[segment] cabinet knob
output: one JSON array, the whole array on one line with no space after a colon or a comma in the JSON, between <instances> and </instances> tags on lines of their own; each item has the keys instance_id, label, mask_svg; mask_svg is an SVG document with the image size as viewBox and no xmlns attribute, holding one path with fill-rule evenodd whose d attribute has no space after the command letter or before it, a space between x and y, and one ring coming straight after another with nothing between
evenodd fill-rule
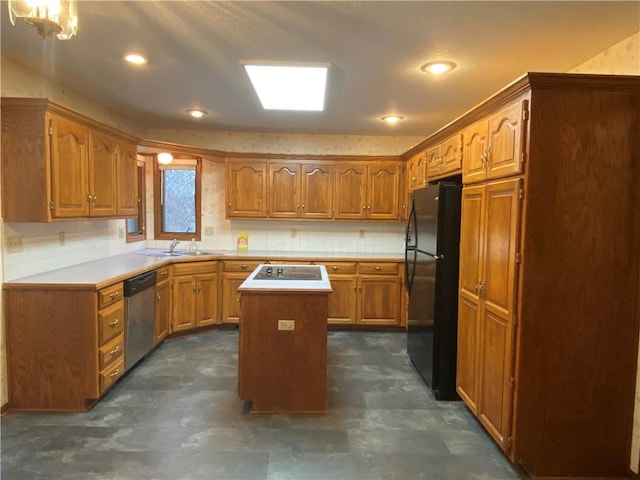
<instances>
[{"instance_id":1,"label":"cabinet knob","mask_svg":"<svg viewBox=\"0 0 640 480\"><path fill-rule=\"evenodd\" d=\"M117 377L120 373L120 369L116 369L113 373L110 374L110 377L113 378Z\"/></svg>"},{"instance_id":2,"label":"cabinet knob","mask_svg":"<svg viewBox=\"0 0 640 480\"><path fill-rule=\"evenodd\" d=\"M117 317L115 320L109 323L109 325L113 328L118 325L119 321L119 320Z\"/></svg>"},{"instance_id":3,"label":"cabinet knob","mask_svg":"<svg viewBox=\"0 0 640 480\"><path fill-rule=\"evenodd\" d=\"M109 355L112 356L116 355L120 350L120 348L121 347L117 346L109 352Z\"/></svg>"},{"instance_id":4,"label":"cabinet knob","mask_svg":"<svg viewBox=\"0 0 640 480\"><path fill-rule=\"evenodd\" d=\"M305 207L303 203L301 206L301 208L304 210Z\"/></svg>"},{"instance_id":5,"label":"cabinet knob","mask_svg":"<svg viewBox=\"0 0 640 480\"><path fill-rule=\"evenodd\" d=\"M336 271L340 268L339 267L334 265L335 266L330 267L332 268L332 270Z\"/></svg>"},{"instance_id":6,"label":"cabinet knob","mask_svg":"<svg viewBox=\"0 0 640 480\"><path fill-rule=\"evenodd\" d=\"M248 268L248 265L244 264L242 266L241 264L241 269L243 269L243 270Z\"/></svg>"},{"instance_id":7,"label":"cabinet knob","mask_svg":"<svg viewBox=\"0 0 640 480\"><path fill-rule=\"evenodd\" d=\"M229 209L232 205L231 202L229 202L228 205Z\"/></svg>"},{"instance_id":8,"label":"cabinet knob","mask_svg":"<svg viewBox=\"0 0 640 480\"><path fill-rule=\"evenodd\" d=\"M378 271L382 270L382 267L379 266L375 266L375 270Z\"/></svg>"}]
</instances>

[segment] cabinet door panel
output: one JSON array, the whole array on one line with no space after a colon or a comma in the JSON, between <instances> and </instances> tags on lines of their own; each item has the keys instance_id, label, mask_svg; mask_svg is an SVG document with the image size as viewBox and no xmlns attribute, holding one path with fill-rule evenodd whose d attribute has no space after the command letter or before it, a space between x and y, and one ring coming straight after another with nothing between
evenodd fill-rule
<instances>
[{"instance_id":1,"label":"cabinet door panel","mask_svg":"<svg viewBox=\"0 0 640 480\"><path fill-rule=\"evenodd\" d=\"M359 166L338 166L336 176L336 191L335 218L340 219L360 219L365 218L366 210L366 205L367 167Z\"/></svg>"},{"instance_id":2,"label":"cabinet door panel","mask_svg":"<svg viewBox=\"0 0 640 480\"><path fill-rule=\"evenodd\" d=\"M190 329L195 327L196 305L196 281L190 276L181 277L177 276L172 279L172 331L177 331Z\"/></svg>"},{"instance_id":3,"label":"cabinet door panel","mask_svg":"<svg viewBox=\"0 0 640 480\"><path fill-rule=\"evenodd\" d=\"M477 413L478 385L478 351L480 339L479 334L479 319L480 307L478 298L471 297L462 291L459 298L458 315L456 388L457 392L473 413Z\"/></svg>"},{"instance_id":4,"label":"cabinet door panel","mask_svg":"<svg viewBox=\"0 0 640 480\"><path fill-rule=\"evenodd\" d=\"M332 166L302 165L301 169L302 173L301 216L305 218L332 218L334 187L334 174Z\"/></svg>"},{"instance_id":5,"label":"cabinet door panel","mask_svg":"<svg viewBox=\"0 0 640 480\"><path fill-rule=\"evenodd\" d=\"M439 174L440 144L438 144L427 149L424 156L426 169L426 179L429 180L433 177Z\"/></svg>"},{"instance_id":6,"label":"cabinet door panel","mask_svg":"<svg viewBox=\"0 0 640 480\"><path fill-rule=\"evenodd\" d=\"M395 164L393 165L383 166L377 167L373 166L369 167L368 199L367 206L367 217L370 219L380 219L397 220L399 212L399 202L400 170L399 165Z\"/></svg>"},{"instance_id":7,"label":"cabinet door panel","mask_svg":"<svg viewBox=\"0 0 640 480\"><path fill-rule=\"evenodd\" d=\"M328 324L351 324L356 322L356 282L355 275L329 275L332 291L328 296Z\"/></svg>"},{"instance_id":8,"label":"cabinet door panel","mask_svg":"<svg viewBox=\"0 0 640 480\"><path fill-rule=\"evenodd\" d=\"M138 175L136 146L132 144L120 143L118 151L117 197L117 211L118 215L127 215L125 216L137 215L138 211Z\"/></svg>"},{"instance_id":9,"label":"cabinet door panel","mask_svg":"<svg viewBox=\"0 0 640 480\"><path fill-rule=\"evenodd\" d=\"M518 246L519 214L520 208L519 192L521 181L516 179L486 185L486 228L484 252L484 267L483 278L485 282L483 293L485 302L489 307L502 312L506 316L512 315L515 298L516 265L515 260Z\"/></svg>"},{"instance_id":10,"label":"cabinet door panel","mask_svg":"<svg viewBox=\"0 0 640 480\"><path fill-rule=\"evenodd\" d=\"M245 273L227 273L223 274L222 285L222 323L238 323L240 316L240 298L237 290L252 271Z\"/></svg>"},{"instance_id":11,"label":"cabinet door panel","mask_svg":"<svg viewBox=\"0 0 640 480\"><path fill-rule=\"evenodd\" d=\"M360 298L358 303L360 311L358 317L358 323L365 324L383 324L394 325L399 324L399 316L400 312L399 303L401 296L401 282L399 277L395 276L391 277L375 276L360 276L359 285L359 292Z\"/></svg>"},{"instance_id":12,"label":"cabinet door panel","mask_svg":"<svg viewBox=\"0 0 640 480\"><path fill-rule=\"evenodd\" d=\"M511 370L511 326L509 321L485 309L483 313L482 326L481 380L478 411L479 417L489 432L504 450L506 446L506 440L509 430L509 420L511 412L511 396L512 391L510 386Z\"/></svg>"},{"instance_id":13,"label":"cabinet door panel","mask_svg":"<svg viewBox=\"0 0 640 480\"><path fill-rule=\"evenodd\" d=\"M300 179L299 166L288 164L274 163L269 165L269 188L268 186L269 203L268 216L274 218L294 218L299 216L300 208L300 196L299 187Z\"/></svg>"},{"instance_id":14,"label":"cabinet door panel","mask_svg":"<svg viewBox=\"0 0 640 480\"><path fill-rule=\"evenodd\" d=\"M52 115L49 117L53 131L51 149L51 183L53 207L52 217L70 217L89 216L88 189L88 133L87 129L71 121Z\"/></svg>"},{"instance_id":15,"label":"cabinet door panel","mask_svg":"<svg viewBox=\"0 0 640 480\"><path fill-rule=\"evenodd\" d=\"M460 171L462 167L461 156L462 142L461 135L456 135L447 139L441 144L440 155L441 155L440 174L450 174Z\"/></svg>"},{"instance_id":16,"label":"cabinet door panel","mask_svg":"<svg viewBox=\"0 0 640 480\"><path fill-rule=\"evenodd\" d=\"M526 105L526 101L520 101L515 103L489 118L489 137L490 153L487 166L488 168L487 179L496 178L522 173L522 160L521 156L523 141L523 109Z\"/></svg>"},{"instance_id":17,"label":"cabinet door panel","mask_svg":"<svg viewBox=\"0 0 640 480\"><path fill-rule=\"evenodd\" d=\"M157 284L156 289L156 313L154 333L154 346L161 342L169 333L170 325L170 281L165 281Z\"/></svg>"},{"instance_id":18,"label":"cabinet door panel","mask_svg":"<svg viewBox=\"0 0 640 480\"><path fill-rule=\"evenodd\" d=\"M472 187L464 187L462 194L461 220L460 251L462 252L460 264L459 287L461 291L478 299L478 293L477 287L482 277L482 266L484 223L483 213L484 205L484 187L476 186Z\"/></svg>"},{"instance_id":19,"label":"cabinet door panel","mask_svg":"<svg viewBox=\"0 0 640 480\"><path fill-rule=\"evenodd\" d=\"M228 163L226 167L227 171L227 176L225 185L227 206L226 212L228 217L243 217L264 218L267 214L266 195L267 181L266 164L257 162L253 163Z\"/></svg>"},{"instance_id":20,"label":"cabinet door panel","mask_svg":"<svg viewBox=\"0 0 640 480\"><path fill-rule=\"evenodd\" d=\"M116 189L117 167L117 143L114 138L97 132L90 132L90 139L89 166L89 190L92 196L90 203L90 216L113 216L116 212Z\"/></svg>"},{"instance_id":21,"label":"cabinet door panel","mask_svg":"<svg viewBox=\"0 0 640 480\"><path fill-rule=\"evenodd\" d=\"M211 274L209 275L199 275L197 278L197 301L198 308L196 320L196 326L201 326L213 324L217 322L217 305L218 295L217 282L218 278L216 274Z\"/></svg>"},{"instance_id":22,"label":"cabinet door panel","mask_svg":"<svg viewBox=\"0 0 640 480\"><path fill-rule=\"evenodd\" d=\"M485 158L485 153L488 146L488 124L487 120L482 120L463 130L463 150L462 155L464 159L463 166L463 183L471 183L483 180L486 178Z\"/></svg>"}]
</instances>

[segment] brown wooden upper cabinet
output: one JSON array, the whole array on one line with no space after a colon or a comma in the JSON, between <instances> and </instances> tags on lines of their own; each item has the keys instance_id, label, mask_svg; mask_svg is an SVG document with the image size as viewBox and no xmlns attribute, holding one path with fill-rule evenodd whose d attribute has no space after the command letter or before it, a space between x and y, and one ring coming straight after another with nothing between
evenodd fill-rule
<instances>
[{"instance_id":1,"label":"brown wooden upper cabinet","mask_svg":"<svg viewBox=\"0 0 640 480\"><path fill-rule=\"evenodd\" d=\"M304 218L327 219L332 218L334 186L333 166L328 164L309 164L305 163L299 164L289 162L275 163L269 163L268 197L269 201L268 214L270 218Z\"/></svg>"},{"instance_id":2,"label":"brown wooden upper cabinet","mask_svg":"<svg viewBox=\"0 0 640 480\"><path fill-rule=\"evenodd\" d=\"M118 215L129 216L134 216L138 214L139 194L137 187L138 183L137 152L135 144L124 142L118 142L118 149L117 184L118 187L117 194L117 211Z\"/></svg>"},{"instance_id":3,"label":"brown wooden upper cabinet","mask_svg":"<svg viewBox=\"0 0 640 480\"><path fill-rule=\"evenodd\" d=\"M407 186L407 192L410 193L414 190L426 186L427 182L425 163L426 161L426 151L420 151L408 159L407 164L407 178L406 182Z\"/></svg>"},{"instance_id":4,"label":"brown wooden upper cabinet","mask_svg":"<svg viewBox=\"0 0 640 480\"><path fill-rule=\"evenodd\" d=\"M462 139L460 134L456 134L439 144L427 149L426 160L426 179L430 181L460 172L462 168Z\"/></svg>"},{"instance_id":5,"label":"brown wooden upper cabinet","mask_svg":"<svg viewBox=\"0 0 640 480\"><path fill-rule=\"evenodd\" d=\"M136 147L133 141L124 141L117 132L44 99L2 98L2 199L4 220L8 222L50 222L63 219L96 217L109 218L135 215L137 211ZM126 147L121 153L121 145ZM123 207L119 208L120 199Z\"/></svg>"},{"instance_id":6,"label":"brown wooden upper cabinet","mask_svg":"<svg viewBox=\"0 0 640 480\"><path fill-rule=\"evenodd\" d=\"M400 181L401 169L398 162L385 162L372 165L350 164L339 164L336 169L336 194L334 214L334 218L343 219L397 220L399 215Z\"/></svg>"},{"instance_id":7,"label":"brown wooden upper cabinet","mask_svg":"<svg viewBox=\"0 0 640 480\"><path fill-rule=\"evenodd\" d=\"M225 183L226 203L226 217L233 217L260 218L267 218L267 163L259 161L247 161L243 162L228 162L226 168L226 179Z\"/></svg>"},{"instance_id":8,"label":"brown wooden upper cabinet","mask_svg":"<svg viewBox=\"0 0 640 480\"><path fill-rule=\"evenodd\" d=\"M528 118L528 97L524 96L509 104L494 114L482 119L463 130L463 183L468 184L491 179L495 179L522 173L524 161L523 148L525 130L523 126Z\"/></svg>"}]
</instances>

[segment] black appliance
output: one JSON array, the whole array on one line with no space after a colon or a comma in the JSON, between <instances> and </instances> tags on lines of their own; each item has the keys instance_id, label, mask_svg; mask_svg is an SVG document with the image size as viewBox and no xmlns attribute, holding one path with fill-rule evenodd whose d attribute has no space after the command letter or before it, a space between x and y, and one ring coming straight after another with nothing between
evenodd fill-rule
<instances>
[{"instance_id":1,"label":"black appliance","mask_svg":"<svg viewBox=\"0 0 640 480\"><path fill-rule=\"evenodd\" d=\"M413 191L412 196L412 206L406 230L405 265L406 285L409 295L407 350L413 364L432 391L437 400L458 400L456 392L456 366L459 254L462 186L458 181L444 181Z\"/></svg>"}]
</instances>

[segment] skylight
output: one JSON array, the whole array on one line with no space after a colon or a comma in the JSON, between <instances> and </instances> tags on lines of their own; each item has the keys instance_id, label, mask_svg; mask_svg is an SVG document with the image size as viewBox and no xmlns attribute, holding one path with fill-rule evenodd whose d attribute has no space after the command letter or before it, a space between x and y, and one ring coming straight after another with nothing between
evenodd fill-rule
<instances>
[{"instance_id":1,"label":"skylight","mask_svg":"<svg viewBox=\"0 0 640 480\"><path fill-rule=\"evenodd\" d=\"M328 65L302 65L244 64L245 69L259 98L264 110L324 111L326 84Z\"/></svg>"}]
</instances>

